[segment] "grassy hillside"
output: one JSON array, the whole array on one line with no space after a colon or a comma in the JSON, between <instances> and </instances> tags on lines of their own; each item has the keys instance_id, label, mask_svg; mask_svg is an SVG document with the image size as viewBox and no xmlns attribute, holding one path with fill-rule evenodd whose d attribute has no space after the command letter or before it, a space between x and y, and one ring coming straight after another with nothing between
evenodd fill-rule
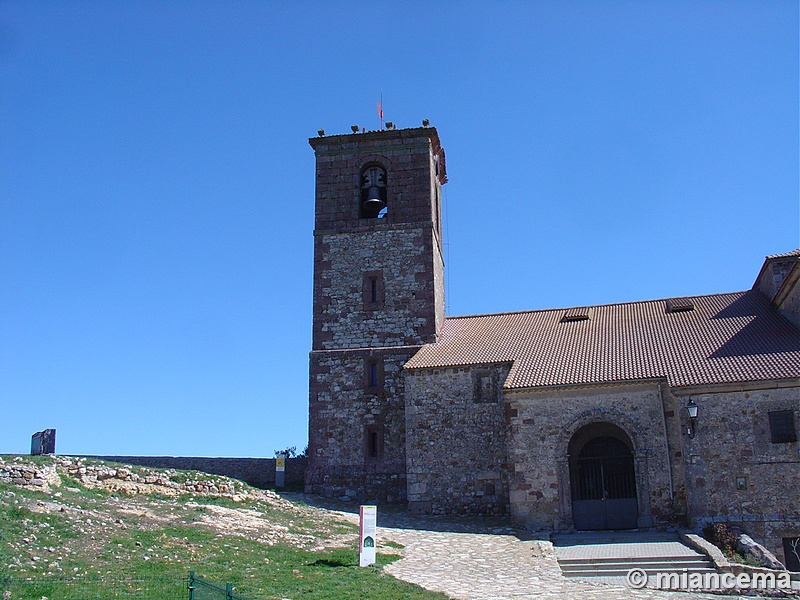
<instances>
[{"instance_id":1,"label":"grassy hillside","mask_svg":"<svg viewBox=\"0 0 800 600\"><path fill-rule=\"evenodd\" d=\"M0 475L11 466L36 470L24 486L9 482L8 474L0 480L0 581L11 594L2 598L40 598L50 592L50 600L67 597L68 584L58 582L81 581L90 586L95 599L115 597L114 582L126 578L159 584L158 600L187 597L185 581L188 570L217 583L233 582L236 593L249 599L307 598L311 599L374 598L433 599L444 598L383 574L381 566L399 558L397 549L379 546L379 566L357 568L357 527L352 516L289 502L270 492L250 488L239 482L198 473L125 467L96 461L43 457L0 457ZM18 583L25 580L44 581L39 588Z\"/></svg>"}]
</instances>

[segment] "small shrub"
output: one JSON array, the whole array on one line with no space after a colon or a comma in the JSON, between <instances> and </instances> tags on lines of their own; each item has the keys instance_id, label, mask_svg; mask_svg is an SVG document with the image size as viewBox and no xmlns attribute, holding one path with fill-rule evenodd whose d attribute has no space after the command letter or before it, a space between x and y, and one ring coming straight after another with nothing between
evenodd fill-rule
<instances>
[{"instance_id":1,"label":"small shrub","mask_svg":"<svg viewBox=\"0 0 800 600\"><path fill-rule=\"evenodd\" d=\"M738 535L731 532L726 524L722 523L715 523L705 527L703 530L704 537L719 548L725 556L740 558L735 548Z\"/></svg>"},{"instance_id":2,"label":"small shrub","mask_svg":"<svg viewBox=\"0 0 800 600\"><path fill-rule=\"evenodd\" d=\"M169 475L169 480L175 483L180 484L184 484L189 481L189 477L187 473L183 472L176 472Z\"/></svg>"}]
</instances>

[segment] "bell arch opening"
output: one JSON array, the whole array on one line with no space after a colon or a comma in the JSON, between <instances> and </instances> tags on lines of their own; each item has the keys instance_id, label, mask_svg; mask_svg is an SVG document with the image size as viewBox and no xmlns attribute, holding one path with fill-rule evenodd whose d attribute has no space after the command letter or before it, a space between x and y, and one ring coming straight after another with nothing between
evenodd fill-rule
<instances>
[{"instance_id":1,"label":"bell arch opening","mask_svg":"<svg viewBox=\"0 0 800 600\"><path fill-rule=\"evenodd\" d=\"M386 170L382 165L375 163L371 163L364 166L361 170L360 181L359 204L359 218L381 218L385 216L387 212L387 175Z\"/></svg>"}]
</instances>

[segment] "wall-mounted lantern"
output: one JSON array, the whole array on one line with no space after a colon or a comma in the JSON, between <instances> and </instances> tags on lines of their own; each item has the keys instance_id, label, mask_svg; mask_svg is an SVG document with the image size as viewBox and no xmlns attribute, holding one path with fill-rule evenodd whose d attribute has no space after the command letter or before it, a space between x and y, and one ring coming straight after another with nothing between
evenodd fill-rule
<instances>
[{"instance_id":1,"label":"wall-mounted lantern","mask_svg":"<svg viewBox=\"0 0 800 600\"><path fill-rule=\"evenodd\" d=\"M691 439L695 437L696 421L698 414L699 407L698 406L690 396L690 398L686 408L690 421L687 433Z\"/></svg>"}]
</instances>

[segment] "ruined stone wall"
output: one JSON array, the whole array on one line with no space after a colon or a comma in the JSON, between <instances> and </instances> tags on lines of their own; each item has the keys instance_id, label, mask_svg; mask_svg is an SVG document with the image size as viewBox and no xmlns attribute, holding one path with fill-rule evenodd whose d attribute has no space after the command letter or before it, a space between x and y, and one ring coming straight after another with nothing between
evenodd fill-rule
<instances>
[{"instance_id":1,"label":"ruined stone wall","mask_svg":"<svg viewBox=\"0 0 800 600\"><path fill-rule=\"evenodd\" d=\"M708 393L691 396L699 406L695 438L685 437L687 483L690 514L694 525L699 529L710 522L726 522L738 527L781 558L783 554L781 537L800 537L800 446L797 442L771 443L769 411L793 410L796 431L800 431L800 385L799 387ZM683 396L678 403L684 405L689 400Z\"/></svg>"},{"instance_id":2,"label":"ruined stone wall","mask_svg":"<svg viewBox=\"0 0 800 600\"><path fill-rule=\"evenodd\" d=\"M275 458L231 458L197 457L141 456L81 456L69 458L52 456L59 465L73 465L84 459L96 459L129 465L175 470L190 470L237 479L255 487L264 488L275 487ZM0 481L12 482L22 485L43 486L47 481L40 481L39 472L45 473L54 468L50 466L39 469L20 461L5 461L0 458ZM302 488L305 476L306 458L291 458L286 461L285 488ZM119 475L115 469L112 477L124 478L123 474L131 475L123 469ZM93 473L92 469L101 469L101 478L105 472L99 467L88 465L89 475ZM29 480L28 484L21 480Z\"/></svg>"},{"instance_id":3,"label":"ruined stone wall","mask_svg":"<svg viewBox=\"0 0 800 600\"><path fill-rule=\"evenodd\" d=\"M5 458L0 457L0 483L4 483L33 488L43 490L48 489L50 485L59 485L60 481L54 464L31 464L27 462L23 462L23 458L9 456Z\"/></svg>"},{"instance_id":4,"label":"ruined stone wall","mask_svg":"<svg viewBox=\"0 0 800 600\"><path fill-rule=\"evenodd\" d=\"M506 513L508 509L506 430L501 387L508 373L508 365L479 366L406 371L406 419L408 482L408 499L410 508L418 512L438 514L452 513L485 515Z\"/></svg>"},{"instance_id":5,"label":"ruined stone wall","mask_svg":"<svg viewBox=\"0 0 800 600\"><path fill-rule=\"evenodd\" d=\"M43 461L31 462L30 456L14 456L0 457L0 482L45 491L64 485L63 477L69 477L91 487L101 484L108 489L118 489L128 493L153 493L155 485L160 492L175 495L186 493L205 495L223 495L234 497L249 493L239 477L209 477L210 473L205 471L190 475L181 471L198 469L186 468L186 461L200 461L207 460L202 458L160 457L114 457L132 459L122 464L111 464L95 462L93 457L74 457L50 455ZM304 464L305 458L288 459L287 472L294 472L294 479L297 479L297 469ZM153 458L151 466L158 469L143 468L133 460ZM179 467L167 467L167 462L158 459L170 459ZM269 460L265 459L228 459L232 461ZM214 462L221 459L206 459L213 462L204 464L213 468ZM200 466L203 462L197 462L194 466ZM273 492L265 492L275 497Z\"/></svg>"},{"instance_id":6,"label":"ruined stone wall","mask_svg":"<svg viewBox=\"0 0 800 600\"><path fill-rule=\"evenodd\" d=\"M568 446L573 434L586 424L607 422L620 427L631 439L636 469L640 527L651 527L676 521L684 513L682 484L672 466L675 444L668 439L677 435L679 426L673 423L675 411L657 383L521 391L506 394L506 405L509 422L509 480L511 513L516 522L535 529L568 530L572 528Z\"/></svg>"},{"instance_id":7,"label":"ruined stone wall","mask_svg":"<svg viewBox=\"0 0 800 600\"><path fill-rule=\"evenodd\" d=\"M275 458L189 457L152 456L92 456L88 457L125 464L164 469L191 470L228 477L239 480L258 488L269 488L275 486ZM285 487L292 488L303 488L307 458L290 458L286 460Z\"/></svg>"}]
</instances>

